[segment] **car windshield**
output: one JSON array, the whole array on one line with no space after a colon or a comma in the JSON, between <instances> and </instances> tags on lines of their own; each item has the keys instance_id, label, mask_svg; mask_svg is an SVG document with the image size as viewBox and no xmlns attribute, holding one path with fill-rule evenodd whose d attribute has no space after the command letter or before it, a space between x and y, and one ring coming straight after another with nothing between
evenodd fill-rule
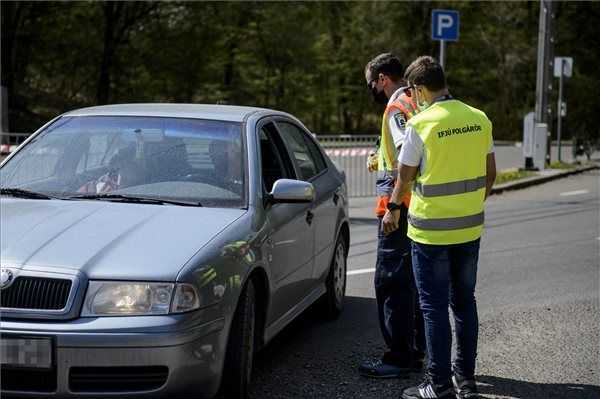
<instances>
[{"instance_id":1,"label":"car windshield","mask_svg":"<svg viewBox=\"0 0 600 399\"><path fill-rule=\"evenodd\" d=\"M20 189L62 198L79 196L100 197L104 194L129 196L199 203L203 206L224 207L245 207L244 161L241 123L181 118L151 117L73 116L60 118L48 127L5 163L0 170L0 188Z\"/></svg>"}]
</instances>

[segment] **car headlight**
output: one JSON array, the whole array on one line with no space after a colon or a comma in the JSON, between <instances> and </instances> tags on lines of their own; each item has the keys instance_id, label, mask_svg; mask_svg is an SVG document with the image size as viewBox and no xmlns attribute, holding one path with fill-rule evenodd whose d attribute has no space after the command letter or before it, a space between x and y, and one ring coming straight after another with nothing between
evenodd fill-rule
<instances>
[{"instance_id":1,"label":"car headlight","mask_svg":"<svg viewBox=\"0 0 600 399\"><path fill-rule=\"evenodd\" d=\"M90 281L81 316L111 316L158 315L185 312L199 308L200 302L198 294L193 285L185 284L141 282L124 282Z\"/></svg>"}]
</instances>

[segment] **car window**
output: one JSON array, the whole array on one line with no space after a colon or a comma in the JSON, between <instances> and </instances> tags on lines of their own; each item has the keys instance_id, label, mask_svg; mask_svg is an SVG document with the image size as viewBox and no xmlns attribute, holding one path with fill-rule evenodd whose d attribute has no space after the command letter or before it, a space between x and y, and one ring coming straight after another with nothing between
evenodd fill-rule
<instances>
[{"instance_id":1,"label":"car window","mask_svg":"<svg viewBox=\"0 0 600 399\"><path fill-rule=\"evenodd\" d=\"M54 195L67 196L112 193L152 197L157 198L201 202L204 206L229 207L240 207L245 205L245 158L243 148L241 123L180 118L154 117L133 117L83 116L79 117L63 117L41 133L2 167L0 178L2 187L16 187Z\"/></svg>"},{"instance_id":2,"label":"car window","mask_svg":"<svg viewBox=\"0 0 600 399\"><path fill-rule=\"evenodd\" d=\"M16 154L17 159L9 161L16 165L11 174L12 179L19 180L24 180L32 182L37 182L46 179L55 174L60 160L63 157L65 149L62 145L60 137L53 137L36 146L34 150L28 152L24 155L19 156L23 151ZM8 177L7 173L3 169L1 177ZM1 187L6 187L3 183Z\"/></svg>"},{"instance_id":3,"label":"car window","mask_svg":"<svg viewBox=\"0 0 600 399\"><path fill-rule=\"evenodd\" d=\"M278 180L284 178L295 178L289 157L273 123L266 123L260 130L261 163L263 186L266 192L271 192L273 184Z\"/></svg>"},{"instance_id":4,"label":"car window","mask_svg":"<svg viewBox=\"0 0 600 399\"><path fill-rule=\"evenodd\" d=\"M302 180L307 181L325 169L326 165L319 150L316 146L299 127L291 123L278 120L277 124L282 134L284 140L290 150L294 161L300 171Z\"/></svg>"}]
</instances>

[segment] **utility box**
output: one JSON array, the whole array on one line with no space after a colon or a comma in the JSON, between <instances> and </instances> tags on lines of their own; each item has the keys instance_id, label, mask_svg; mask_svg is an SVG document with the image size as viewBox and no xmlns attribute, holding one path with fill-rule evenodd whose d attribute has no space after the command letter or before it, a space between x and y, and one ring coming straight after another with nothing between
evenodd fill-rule
<instances>
[{"instance_id":1,"label":"utility box","mask_svg":"<svg viewBox=\"0 0 600 399\"><path fill-rule=\"evenodd\" d=\"M533 159L534 167L539 170L544 170L546 162L547 141L548 133L548 128L547 124L543 123L536 123L534 127L534 134L533 132L534 140Z\"/></svg>"},{"instance_id":2,"label":"utility box","mask_svg":"<svg viewBox=\"0 0 600 399\"><path fill-rule=\"evenodd\" d=\"M534 129L535 125L534 120L534 112L530 112L524 117L523 124L523 155L525 163L524 167L526 170L530 170L534 169L534 164L533 160L534 154Z\"/></svg>"}]
</instances>

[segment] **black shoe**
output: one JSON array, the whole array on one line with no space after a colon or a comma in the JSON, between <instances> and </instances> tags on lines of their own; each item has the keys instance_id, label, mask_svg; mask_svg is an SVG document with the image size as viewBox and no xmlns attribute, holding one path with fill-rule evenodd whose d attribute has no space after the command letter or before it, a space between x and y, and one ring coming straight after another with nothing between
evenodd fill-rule
<instances>
[{"instance_id":1,"label":"black shoe","mask_svg":"<svg viewBox=\"0 0 600 399\"><path fill-rule=\"evenodd\" d=\"M455 389L457 399L474 399L479 398L476 383L474 379L465 379L455 374L452 377L453 385Z\"/></svg>"},{"instance_id":2,"label":"black shoe","mask_svg":"<svg viewBox=\"0 0 600 399\"><path fill-rule=\"evenodd\" d=\"M428 374L420 385L407 388L402 390L402 399L455 399L453 384L449 382L445 384L434 384L429 376Z\"/></svg>"},{"instance_id":3,"label":"black shoe","mask_svg":"<svg viewBox=\"0 0 600 399\"><path fill-rule=\"evenodd\" d=\"M386 363L380 360L374 361L371 360L363 362L359 367L358 370L360 374L365 377L386 379L393 378L407 378L410 372L414 372L414 370Z\"/></svg>"}]
</instances>

